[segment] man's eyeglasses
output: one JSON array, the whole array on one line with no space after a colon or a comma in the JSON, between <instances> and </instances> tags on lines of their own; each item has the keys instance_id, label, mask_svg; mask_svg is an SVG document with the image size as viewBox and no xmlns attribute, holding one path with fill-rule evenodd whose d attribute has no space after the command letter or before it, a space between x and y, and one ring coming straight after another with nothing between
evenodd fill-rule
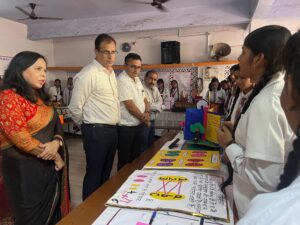
<instances>
[{"instance_id":1,"label":"man's eyeglasses","mask_svg":"<svg viewBox=\"0 0 300 225\"><path fill-rule=\"evenodd\" d=\"M110 51L104 50L100 50L98 51L104 55L108 56L111 55L115 55L119 53L116 51Z\"/></svg>"},{"instance_id":2,"label":"man's eyeglasses","mask_svg":"<svg viewBox=\"0 0 300 225\"><path fill-rule=\"evenodd\" d=\"M137 69L135 70L141 69L141 66L131 65L125 64L132 69Z\"/></svg>"}]
</instances>

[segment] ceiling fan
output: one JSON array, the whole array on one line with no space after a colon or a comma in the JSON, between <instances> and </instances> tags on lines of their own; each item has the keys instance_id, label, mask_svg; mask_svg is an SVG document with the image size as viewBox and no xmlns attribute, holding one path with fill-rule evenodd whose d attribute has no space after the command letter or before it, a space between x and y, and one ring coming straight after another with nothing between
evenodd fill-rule
<instances>
[{"instance_id":1,"label":"ceiling fan","mask_svg":"<svg viewBox=\"0 0 300 225\"><path fill-rule=\"evenodd\" d=\"M18 6L15 6L15 8L19 10L23 13L29 17L22 19L19 20L29 19L36 20L40 19L47 20L63 20L63 18L53 17L45 17L37 16L34 10L35 10L36 4L34 3L29 3L29 7L31 8L31 12L30 13L25 10L22 8Z\"/></svg>"},{"instance_id":2,"label":"ceiling fan","mask_svg":"<svg viewBox=\"0 0 300 225\"><path fill-rule=\"evenodd\" d=\"M167 10L168 9L164 6L162 5L165 3L171 0L152 0L152 2L148 2L137 0L132 0L129 2L133 2L143 4L148 4L154 7L159 10L166 12Z\"/></svg>"}]
</instances>

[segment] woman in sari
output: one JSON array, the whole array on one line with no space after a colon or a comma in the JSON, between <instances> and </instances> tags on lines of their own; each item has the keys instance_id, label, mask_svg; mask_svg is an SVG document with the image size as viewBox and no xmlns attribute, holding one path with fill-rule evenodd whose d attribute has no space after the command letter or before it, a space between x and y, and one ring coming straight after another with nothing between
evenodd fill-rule
<instances>
[{"instance_id":1,"label":"woman in sari","mask_svg":"<svg viewBox=\"0 0 300 225\"><path fill-rule=\"evenodd\" d=\"M44 86L46 79L46 61L44 57L38 53L26 51L18 54L13 58L4 75L3 84L0 91L0 138L2 162L0 170L0 175L3 174L5 191L8 197L16 225L22 224L33 225L55 224L63 216L69 212L69 196L67 164L68 157L64 147L64 143L62 137L63 131L56 112L51 105L50 98L44 90ZM0 208L4 207L5 202L0 202Z\"/></svg>"}]
</instances>

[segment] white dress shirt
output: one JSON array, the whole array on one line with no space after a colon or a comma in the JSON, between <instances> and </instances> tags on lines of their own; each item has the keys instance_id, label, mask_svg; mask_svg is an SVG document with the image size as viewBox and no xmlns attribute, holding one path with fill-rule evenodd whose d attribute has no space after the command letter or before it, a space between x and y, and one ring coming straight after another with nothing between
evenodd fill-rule
<instances>
[{"instance_id":1,"label":"white dress shirt","mask_svg":"<svg viewBox=\"0 0 300 225\"><path fill-rule=\"evenodd\" d=\"M144 88L138 76L133 79L125 72L127 71L123 71L117 78L118 90L120 103L121 119L119 125L124 126L136 126L140 124L141 123L139 119L138 119L129 112L126 107L124 103L124 101L128 100L132 100L133 102L140 111L142 113L146 112L145 111L145 103L144 101L145 97Z\"/></svg>"},{"instance_id":2,"label":"white dress shirt","mask_svg":"<svg viewBox=\"0 0 300 225\"><path fill-rule=\"evenodd\" d=\"M57 86L53 86L49 88L49 92L48 92L51 97L51 100L54 101L60 101L62 98L61 91L62 93L61 89L56 87Z\"/></svg>"},{"instance_id":3,"label":"white dress shirt","mask_svg":"<svg viewBox=\"0 0 300 225\"><path fill-rule=\"evenodd\" d=\"M157 87L155 86L152 88L148 87L144 82L144 88L147 99L150 104L151 116L150 120L151 119L152 120L156 119L157 115L162 111L162 103L163 101L160 93Z\"/></svg>"},{"instance_id":4,"label":"white dress shirt","mask_svg":"<svg viewBox=\"0 0 300 225\"><path fill-rule=\"evenodd\" d=\"M163 100L164 101L169 99L170 97L170 93L168 89L169 88L163 88L165 89L161 92L159 91L161 96Z\"/></svg>"},{"instance_id":5,"label":"white dress shirt","mask_svg":"<svg viewBox=\"0 0 300 225\"><path fill-rule=\"evenodd\" d=\"M73 89L70 90L68 86L66 86L63 92L63 103L67 106L69 105L72 95L72 93Z\"/></svg>"},{"instance_id":6,"label":"white dress shirt","mask_svg":"<svg viewBox=\"0 0 300 225\"><path fill-rule=\"evenodd\" d=\"M226 153L231 163L234 170L233 185L233 193L238 212L240 218L242 218L252 198L260 193L271 192L275 191L278 184L280 176L283 171L284 164L288 153L292 148L292 142L295 137L288 123L280 104L280 97L284 84L284 73L277 73L273 78L260 92L252 101L246 113L241 115L235 134L235 138L236 144L229 145L226 149Z\"/></svg>"},{"instance_id":7,"label":"white dress shirt","mask_svg":"<svg viewBox=\"0 0 300 225\"><path fill-rule=\"evenodd\" d=\"M120 118L120 111L116 79L114 71L110 72L106 69L97 61L93 59L93 62L83 68L74 78L74 87L71 100L69 107L72 117L75 123L80 124L83 122L89 124L97 123L115 125L119 122Z\"/></svg>"},{"instance_id":8,"label":"white dress shirt","mask_svg":"<svg viewBox=\"0 0 300 225\"><path fill-rule=\"evenodd\" d=\"M285 188L277 192L271 193L259 194L251 201L250 206L242 220L238 221L237 225L300 225L299 219L300 199L300 176L294 180L292 184Z\"/></svg>"},{"instance_id":9,"label":"white dress shirt","mask_svg":"<svg viewBox=\"0 0 300 225\"><path fill-rule=\"evenodd\" d=\"M207 91L205 99L209 102L212 103L222 104L224 103L226 98L226 94L224 90L222 89L215 91L209 91L209 90Z\"/></svg>"}]
</instances>

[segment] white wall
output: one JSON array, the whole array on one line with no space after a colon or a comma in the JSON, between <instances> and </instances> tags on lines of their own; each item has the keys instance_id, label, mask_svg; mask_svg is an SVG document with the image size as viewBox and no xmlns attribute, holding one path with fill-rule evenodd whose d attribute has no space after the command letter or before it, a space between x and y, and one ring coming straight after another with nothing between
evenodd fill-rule
<instances>
[{"instance_id":1,"label":"white wall","mask_svg":"<svg viewBox=\"0 0 300 225\"><path fill-rule=\"evenodd\" d=\"M256 19L252 21L251 26L251 30L253 30L262 26L269 25L279 25L283 26L287 28L293 33L297 32L300 28L300 19L276 19L278 20L271 19L273 20L267 19L262 20L260 19Z\"/></svg>"},{"instance_id":2,"label":"white wall","mask_svg":"<svg viewBox=\"0 0 300 225\"><path fill-rule=\"evenodd\" d=\"M117 40L117 49L119 52L115 65L119 65L123 64L123 60L127 53L121 52L121 43L125 42L134 43L131 52L136 52L142 56L144 64L160 64L161 62L160 42L167 41L179 41L181 44L181 62L184 63L192 62L207 61L207 54L206 50L207 42L205 34L207 32L210 34L208 40L210 45L220 42L228 43L231 47L231 54L226 58L230 60L236 60L240 53L244 38L245 38L249 31L265 25L278 24L286 27L290 29L292 33L296 32L300 27L300 19L286 20L281 19L275 20L264 19L264 20L256 19L251 22L250 26L246 29L237 26L211 27L182 29L178 30L172 30L144 32L111 35ZM94 58L94 42L95 36L90 36L88 37L80 37L72 38L54 39L54 57L56 66L82 66L87 64Z\"/></svg>"},{"instance_id":3,"label":"white wall","mask_svg":"<svg viewBox=\"0 0 300 225\"><path fill-rule=\"evenodd\" d=\"M53 40L33 41L27 40L27 27L26 25L9 20L0 17L0 55L4 56L8 56L12 57L18 53L26 50L35 51L43 55L47 58L49 67L54 65Z\"/></svg>"},{"instance_id":4,"label":"white wall","mask_svg":"<svg viewBox=\"0 0 300 225\"><path fill-rule=\"evenodd\" d=\"M127 53L121 52L121 43L125 42L134 43L132 46L131 52L135 52L141 55L144 64L161 64L161 54L160 43L164 41L179 41L181 44L181 63L186 63L204 61L209 61L207 58L207 40L205 32L196 32L191 29L188 31L181 32L177 30L167 31L159 32L161 31L142 33L133 33L113 35L117 42L117 49L119 53L116 60L116 65L122 65L124 58ZM95 36L88 37L67 38L59 39L54 39L54 50L55 66L82 66L87 64L94 58L94 42ZM208 43L210 45L220 42L227 42L232 48L232 52L226 59L236 60L241 51L243 40L248 31L240 28L224 27L218 30L209 32Z\"/></svg>"}]
</instances>

